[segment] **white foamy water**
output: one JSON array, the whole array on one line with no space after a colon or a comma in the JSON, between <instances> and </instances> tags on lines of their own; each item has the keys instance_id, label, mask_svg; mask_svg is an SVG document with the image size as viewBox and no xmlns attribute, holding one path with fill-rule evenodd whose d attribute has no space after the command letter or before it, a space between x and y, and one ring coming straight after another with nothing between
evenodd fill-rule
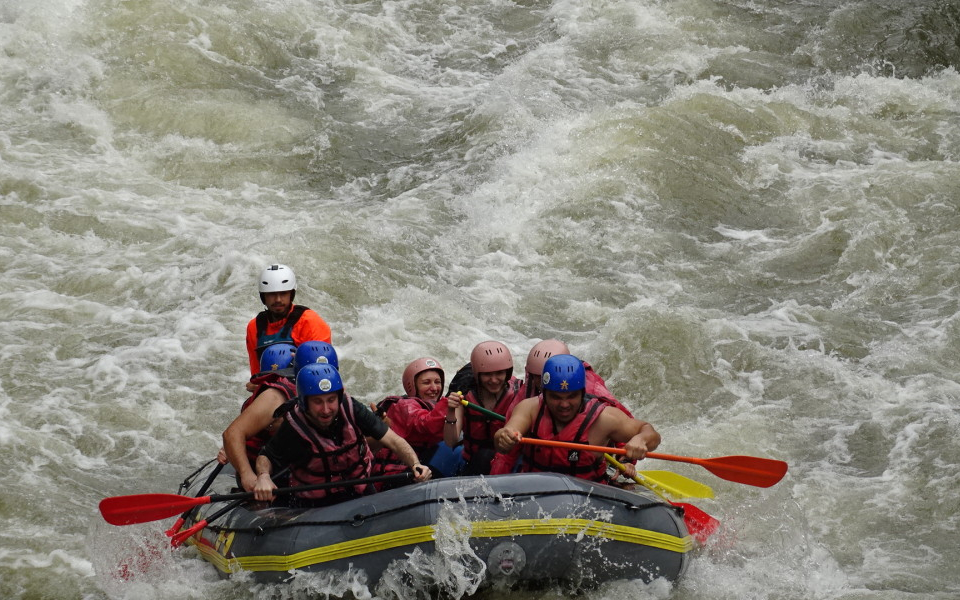
<instances>
[{"instance_id":1,"label":"white foamy water","mask_svg":"<svg viewBox=\"0 0 960 600\"><path fill-rule=\"evenodd\" d=\"M357 579L304 578L285 588L259 586L244 578L223 581L188 549L162 554L129 581L110 577L110 565L149 546L166 523L117 529L102 522L96 504L106 496L175 491L180 480L214 455L245 394L244 325L259 309L254 277L270 261L292 265L301 283L297 298L331 323L349 391L367 402L398 391L402 365L423 354L439 357L452 375L479 340L500 339L513 350L518 371L533 342L559 336L596 367L619 397L663 434L662 452L693 456L755 455L787 460L791 470L779 485L763 490L720 480L697 466L658 462L647 468L669 468L712 486L717 498L697 503L724 524L677 586L626 580L587 593L587 599L948 599L960 594L952 555L958 546L960 290L960 85L957 8L935 0L898 7L878 2L386 2L8 1L0 3L0 443L4 458L0 496L0 598L291 598L373 594ZM471 578L447 571L445 589L472 592ZM548 590L508 595L533 599L562 594Z\"/></svg>"}]
</instances>

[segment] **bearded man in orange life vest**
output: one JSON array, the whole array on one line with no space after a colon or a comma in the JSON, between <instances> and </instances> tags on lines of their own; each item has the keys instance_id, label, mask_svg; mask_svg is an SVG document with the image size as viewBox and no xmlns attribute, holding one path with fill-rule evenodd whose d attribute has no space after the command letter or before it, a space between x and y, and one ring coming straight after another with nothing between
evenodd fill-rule
<instances>
[{"instance_id":1,"label":"bearded man in orange life vest","mask_svg":"<svg viewBox=\"0 0 960 600\"><path fill-rule=\"evenodd\" d=\"M266 309L249 321L246 331L246 344L249 360L251 375L256 375L259 370L261 354L267 346L277 343L288 343L298 346L307 341L320 341L331 343L331 330L328 324L314 311L304 306L293 304L297 287L296 276L290 267L280 264L275 264L264 269L259 280L259 296ZM254 391L254 385L248 382L247 387L248 391Z\"/></svg>"},{"instance_id":2,"label":"bearded man in orange life vest","mask_svg":"<svg viewBox=\"0 0 960 600\"><path fill-rule=\"evenodd\" d=\"M253 491L257 501L272 501L277 487L271 477L272 473L289 466L291 487L369 478L373 456L365 438L370 437L391 450L412 470L416 482L430 480L430 469L421 464L411 445L394 432L368 408L346 394L338 371L329 364L310 364L297 373L298 400L286 414L278 432L261 451L256 462L257 479ZM364 483L334 487L295 493L293 504L301 507L324 506L375 492L373 485Z\"/></svg>"},{"instance_id":3,"label":"bearded man in orange life vest","mask_svg":"<svg viewBox=\"0 0 960 600\"><path fill-rule=\"evenodd\" d=\"M661 438L651 424L629 417L619 409L586 393L586 379L584 366L580 359L571 355L554 355L545 362L542 375L542 395L525 399L515 406L504 427L495 434L494 439L497 450L508 455L524 436L541 439L604 446L617 442L623 443L627 460L639 460L659 446ZM520 451L523 459L521 470L525 472L546 471L562 473L596 482L608 483L606 462L601 453L580 450L525 444Z\"/></svg>"}]
</instances>

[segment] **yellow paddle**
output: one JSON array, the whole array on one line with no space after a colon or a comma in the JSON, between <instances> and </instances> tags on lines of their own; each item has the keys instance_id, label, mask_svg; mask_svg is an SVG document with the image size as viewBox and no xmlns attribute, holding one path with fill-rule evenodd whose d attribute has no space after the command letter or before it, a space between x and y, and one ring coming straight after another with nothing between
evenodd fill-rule
<instances>
[{"instance_id":1,"label":"yellow paddle","mask_svg":"<svg viewBox=\"0 0 960 600\"><path fill-rule=\"evenodd\" d=\"M690 498L714 498L714 491L708 486L674 472L658 470L647 470L638 472L647 482L661 491L677 499Z\"/></svg>"}]
</instances>

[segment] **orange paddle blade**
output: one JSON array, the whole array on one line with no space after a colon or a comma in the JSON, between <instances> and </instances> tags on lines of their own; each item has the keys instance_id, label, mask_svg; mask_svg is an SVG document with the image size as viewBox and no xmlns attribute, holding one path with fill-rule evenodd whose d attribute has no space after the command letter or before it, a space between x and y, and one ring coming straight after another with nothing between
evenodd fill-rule
<instances>
[{"instance_id":1,"label":"orange paddle blade","mask_svg":"<svg viewBox=\"0 0 960 600\"><path fill-rule=\"evenodd\" d=\"M749 456L729 456L705 459L647 452L646 457L695 464L701 466L722 479L759 487L769 487L779 482L787 472L788 466L786 462L778 460Z\"/></svg>"}]
</instances>

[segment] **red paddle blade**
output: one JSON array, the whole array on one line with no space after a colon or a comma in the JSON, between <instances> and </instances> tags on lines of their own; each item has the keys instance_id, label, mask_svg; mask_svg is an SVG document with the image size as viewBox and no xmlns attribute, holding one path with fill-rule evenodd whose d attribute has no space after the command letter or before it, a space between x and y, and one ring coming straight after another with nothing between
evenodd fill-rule
<instances>
[{"instance_id":1,"label":"red paddle blade","mask_svg":"<svg viewBox=\"0 0 960 600\"><path fill-rule=\"evenodd\" d=\"M185 521L182 514L174 523L165 533L168 537L172 537L178 532L179 532L183 525Z\"/></svg>"},{"instance_id":2,"label":"red paddle blade","mask_svg":"<svg viewBox=\"0 0 960 600\"><path fill-rule=\"evenodd\" d=\"M710 515L692 504L671 502L671 504L681 507L684 511L683 520L689 531L700 544L704 544L711 535L716 532L720 525L720 521Z\"/></svg>"},{"instance_id":3,"label":"red paddle blade","mask_svg":"<svg viewBox=\"0 0 960 600\"><path fill-rule=\"evenodd\" d=\"M179 514L192 507L210 503L210 497L206 496L194 498L171 494L142 494L105 498L99 503L99 508L104 520L113 525L127 525L165 519Z\"/></svg>"},{"instance_id":4,"label":"red paddle blade","mask_svg":"<svg viewBox=\"0 0 960 600\"><path fill-rule=\"evenodd\" d=\"M175 548L179 547L189 538L204 528L208 524L208 520L201 520L201 521L189 528L171 536L171 545Z\"/></svg>"},{"instance_id":5,"label":"red paddle blade","mask_svg":"<svg viewBox=\"0 0 960 600\"><path fill-rule=\"evenodd\" d=\"M701 465L712 473L724 479L759 487L769 487L779 482L787 472L788 464L783 461L750 456L729 456L702 460Z\"/></svg>"},{"instance_id":6,"label":"red paddle blade","mask_svg":"<svg viewBox=\"0 0 960 600\"><path fill-rule=\"evenodd\" d=\"M769 487L780 481L787 472L788 466L786 462L778 460L749 456L731 456L703 459L648 452L646 456L650 458L669 460L694 464L701 466L720 478L744 484L760 487Z\"/></svg>"}]
</instances>

